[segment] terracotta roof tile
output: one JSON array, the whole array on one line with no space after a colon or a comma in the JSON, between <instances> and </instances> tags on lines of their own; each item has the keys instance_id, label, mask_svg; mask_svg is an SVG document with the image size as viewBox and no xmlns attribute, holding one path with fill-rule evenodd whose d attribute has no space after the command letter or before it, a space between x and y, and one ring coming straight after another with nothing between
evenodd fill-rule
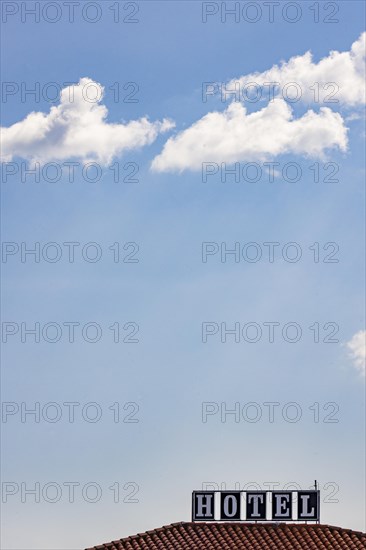
<instances>
[{"instance_id":1,"label":"terracotta roof tile","mask_svg":"<svg viewBox=\"0 0 366 550\"><path fill-rule=\"evenodd\" d=\"M316 524L234 523L191 523L181 522L91 548L86 550L248 550L357 550L366 549L366 534L350 530L332 526Z\"/></svg>"}]
</instances>

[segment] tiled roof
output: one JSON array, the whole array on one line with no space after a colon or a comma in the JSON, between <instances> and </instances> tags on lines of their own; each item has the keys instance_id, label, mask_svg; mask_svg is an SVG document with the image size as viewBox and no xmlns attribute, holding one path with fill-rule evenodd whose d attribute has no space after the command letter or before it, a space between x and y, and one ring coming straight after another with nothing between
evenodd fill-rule
<instances>
[{"instance_id":1,"label":"tiled roof","mask_svg":"<svg viewBox=\"0 0 366 550\"><path fill-rule=\"evenodd\" d=\"M366 534L346 529L326 525L314 524L234 523L189 523L183 522L170 525L151 531L101 545L88 550L233 550L330 550L357 550L366 549Z\"/></svg>"}]
</instances>

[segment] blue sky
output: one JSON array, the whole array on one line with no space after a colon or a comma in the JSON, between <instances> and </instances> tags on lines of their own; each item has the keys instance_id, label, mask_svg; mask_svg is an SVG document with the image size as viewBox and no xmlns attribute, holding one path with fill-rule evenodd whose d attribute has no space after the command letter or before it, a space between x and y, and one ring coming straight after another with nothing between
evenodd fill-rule
<instances>
[{"instance_id":1,"label":"blue sky","mask_svg":"<svg viewBox=\"0 0 366 550\"><path fill-rule=\"evenodd\" d=\"M202 2L139 2L138 23L113 23L112 2L99 3L101 20L93 24L77 15L71 24L62 5L61 20L53 24L41 16L38 24L28 16L23 24L20 11L3 22L2 81L19 88L56 82L60 89L86 78L106 88L101 104L109 110L103 122L92 108L79 118L86 102L63 106L16 92L2 101L2 127L24 124L5 133L2 196L3 243L3 339L13 330L3 345L3 482L3 548L8 549L79 549L178 521L190 521L190 493L206 482L234 484L295 483L306 489L317 479L322 491L322 523L365 530L364 382L360 344L364 327L364 119L356 60L354 78L344 82L347 66L336 63L321 73L324 82L339 82L338 104L276 101L246 102L221 102L218 95L201 101L204 82L252 81L274 66L311 51L316 65L332 51L348 52L364 30L364 3L337 1L339 23L322 23L331 13L319 2L320 22L315 24L309 2L303 2L300 21L290 24L278 13L271 24L265 11L257 23L221 21L219 13L202 22ZM259 182L222 180L221 162L232 168L234 163L256 163L263 170ZM53 183L41 176L38 183L30 176L22 183L22 162L41 167L57 162L63 177ZM62 411L58 422L21 416L22 402L29 408L56 403L48 412ZM247 412L262 411L258 422L250 422L243 412L238 423L232 414L221 420L220 411L237 407ZM137 103L115 102L111 88L117 81L124 95L138 86ZM137 182L114 182L111 167L117 161L123 177L138 165ZM102 174L94 184L81 176L84 164L97 161ZM121 341L138 325L137 343L114 342L113 323L120 323ZM281 332L288 322L297 327L303 332L297 342L287 342ZM282 170L290 162L303 172L298 182L285 181ZM241 329L249 323L263 334L257 342L246 342ZM40 243L40 262L28 255L22 263L22 242L29 249ZM219 172L202 182L201 162L212 162ZM246 244L255 242L263 257L256 262L249 262ZM221 323L229 329L240 325L239 343L232 335L221 341ZM302 257L292 263L284 251L289 243L295 243ZM29 328L40 323L40 343L24 333L21 322ZM219 251L202 262L203 243L216 243ZM82 336L82 328L92 322L101 330L100 340L92 344L93 327ZM24 119L33 112L48 114L53 105L54 119L31 118L26 129ZM101 499L95 503L85 487L90 482L101 489ZM217 404L219 412L201 420L205 403ZM270 184L264 162L277 162L275 179ZM314 75L305 63L299 85L305 87ZM203 323L209 323L219 331L202 342ZM239 258L219 256L223 248L239 247ZM80 162L70 183L64 162ZM40 503L24 491L40 483ZM268 341L268 322L278 323L273 344ZM66 403L75 402L75 422L69 422ZM269 422L267 402L277 403L274 422ZM67 323L76 322L74 343L69 343ZM118 241L123 262L114 262L113 244ZM268 242L277 242L273 263L268 260ZM166 150L160 170L152 170L151 163ZM55 486L47 491L47 483L61 487L60 499L52 504ZM67 243L75 242L75 262L69 262ZM297 423L289 421L295 409L287 404L294 402L301 415ZM70 502L67 484L75 481L75 502ZM126 131L124 125L147 116L148 120ZM98 423L85 420L83 416L102 411ZM137 502L123 502L138 484ZM251 126L250 114L262 111L261 120ZM58 342L49 342L58 326L63 330ZM85 260L97 250L103 254L98 262ZM319 323L320 343L314 342L314 324ZM323 342L337 326L336 342ZM216 112L213 126L207 126L206 114ZM62 253L58 262L45 261L56 251ZM115 403L119 404L121 422L114 422ZM314 163L319 167L320 182L314 182ZM325 181L336 168L338 182ZM301 119L313 110L310 127ZM319 262L314 260L314 244L319 243ZM120 487L119 503L114 500L116 484ZM321 420L313 421L318 406ZM85 134L76 134L85 124Z\"/></svg>"}]
</instances>

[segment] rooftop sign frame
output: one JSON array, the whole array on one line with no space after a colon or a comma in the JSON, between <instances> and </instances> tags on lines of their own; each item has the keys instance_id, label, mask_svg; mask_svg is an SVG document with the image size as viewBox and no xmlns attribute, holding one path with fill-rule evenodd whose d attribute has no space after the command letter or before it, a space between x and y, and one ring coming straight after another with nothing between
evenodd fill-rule
<instances>
[{"instance_id":1,"label":"rooftop sign frame","mask_svg":"<svg viewBox=\"0 0 366 550\"><path fill-rule=\"evenodd\" d=\"M264 491L230 490L224 490L213 490L209 491L199 490L192 492L192 522L224 522L228 521L235 522L320 522L320 493L319 489L285 491L281 490Z\"/></svg>"}]
</instances>

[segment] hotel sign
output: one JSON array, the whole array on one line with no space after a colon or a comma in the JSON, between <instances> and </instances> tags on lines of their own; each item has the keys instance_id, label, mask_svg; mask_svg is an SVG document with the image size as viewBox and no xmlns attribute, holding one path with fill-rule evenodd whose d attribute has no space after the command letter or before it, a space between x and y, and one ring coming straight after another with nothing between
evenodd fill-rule
<instances>
[{"instance_id":1,"label":"hotel sign","mask_svg":"<svg viewBox=\"0 0 366 550\"><path fill-rule=\"evenodd\" d=\"M269 521L320 521L320 490L288 491L226 491L193 491L192 496L192 521Z\"/></svg>"}]
</instances>

